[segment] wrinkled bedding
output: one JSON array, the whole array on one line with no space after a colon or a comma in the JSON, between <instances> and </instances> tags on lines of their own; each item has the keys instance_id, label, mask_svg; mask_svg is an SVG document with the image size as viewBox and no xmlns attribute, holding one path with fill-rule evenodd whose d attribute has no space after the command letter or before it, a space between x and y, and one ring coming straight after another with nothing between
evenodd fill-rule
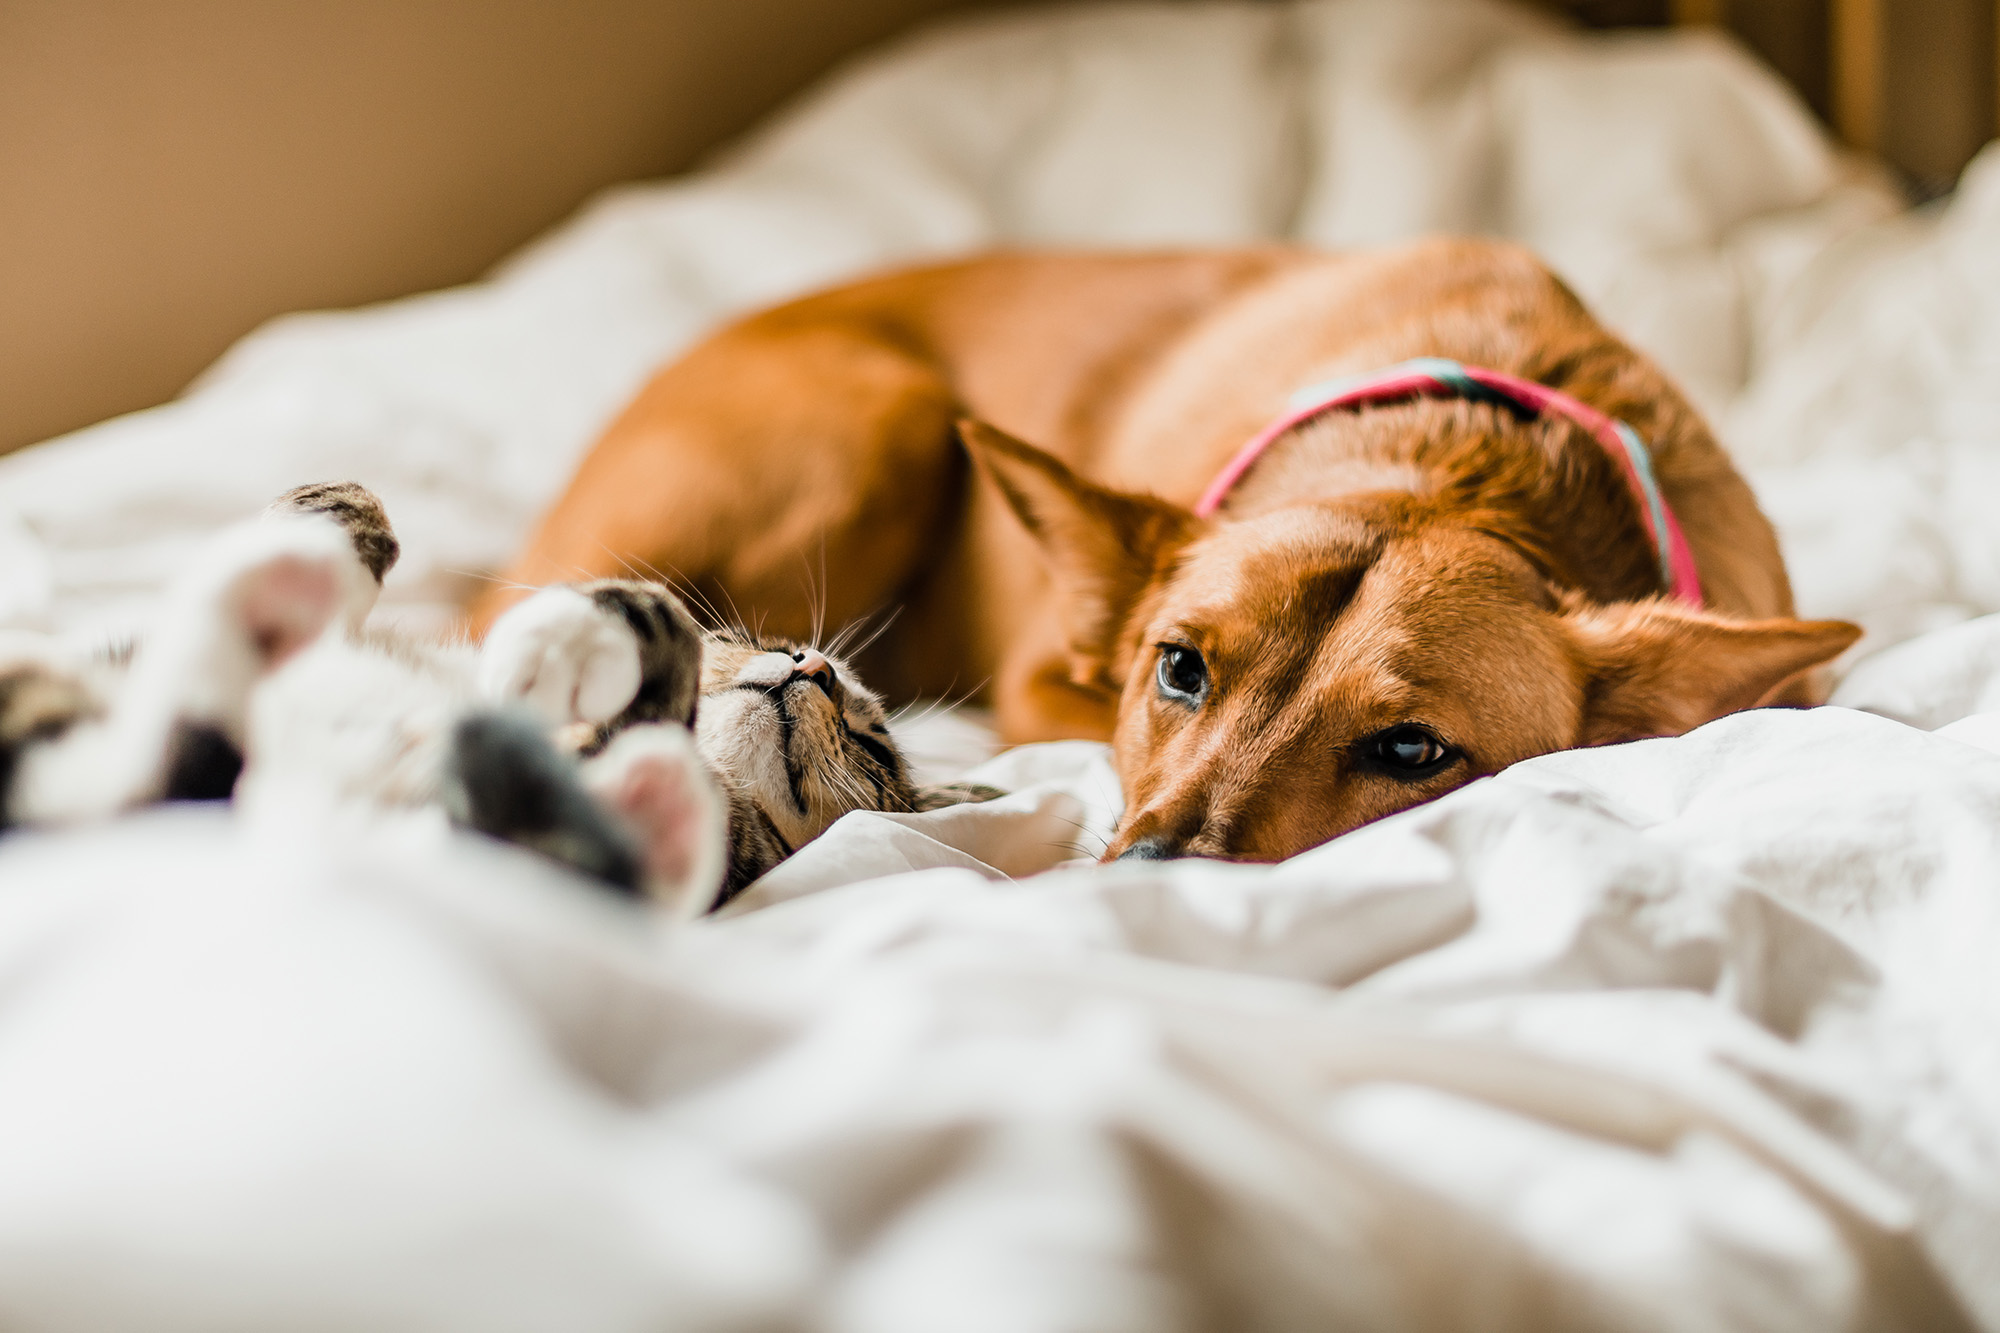
<instances>
[{"instance_id":1,"label":"wrinkled bedding","mask_svg":"<svg viewBox=\"0 0 2000 1333\"><path fill-rule=\"evenodd\" d=\"M909 740L938 775L966 770L1010 796L926 815L851 815L716 918L670 934L534 861L423 818L174 809L0 847L0 1323L19 1328L1087 1330L1401 1328L2000 1328L2000 576L1988 485L2000 472L2000 158L1977 161L1951 200L1912 214L1872 170L1833 151L1777 81L1713 35L1579 36L1487 3L1318 3L1079 8L960 23L913 37L844 71L701 174L612 193L478 285L359 312L288 317L244 341L180 401L0 460L0 627L88 637L128 627L202 536L300 480L353 475L382 493L407 546L378 615L428 627L516 545L601 424L655 364L729 313L870 267L995 244L1380 243L1431 230L1491 231L1531 243L1710 410L1781 530L1803 611L1866 624L1829 709L1739 714L1680 738L1543 757L1277 866L1090 866L1120 807L1105 749L1079 741L992 754L974 715L914 723Z\"/></svg>"}]
</instances>

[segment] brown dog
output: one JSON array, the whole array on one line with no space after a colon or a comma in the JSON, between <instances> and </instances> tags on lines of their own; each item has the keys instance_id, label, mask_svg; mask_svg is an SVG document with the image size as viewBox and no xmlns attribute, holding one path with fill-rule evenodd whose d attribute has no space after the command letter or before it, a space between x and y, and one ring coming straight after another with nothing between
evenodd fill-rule
<instances>
[{"instance_id":1,"label":"brown dog","mask_svg":"<svg viewBox=\"0 0 2000 1333\"><path fill-rule=\"evenodd\" d=\"M1089 736L1113 741L1128 811L1109 854L1278 859L1531 756L1573 746L1676 733L1761 701L1806 702L1802 673L1855 641L1853 625L1796 621L1777 543L1751 495L1699 418L1656 368L1603 329L1527 252L1498 243L1437 240L1386 253L1333 255L1286 249L1144 256L1006 255L896 274L797 301L729 327L659 374L595 448L513 572L524 585L653 567L794 637L813 631L812 569L823 568L825 616L836 625L896 603L906 611L862 666L874 684L904 698L983 686L1008 741ZM1325 412L1277 433L1210 518L1190 506L1300 387L1417 358L1442 356L1559 390L1637 431L1699 575L1700 608L1670 600L1644 497L1612 451L1576 418L1479 396L1410 395ZM505 604L496 593L473 611L481 623Z\"/></svg>"}]
</instances>

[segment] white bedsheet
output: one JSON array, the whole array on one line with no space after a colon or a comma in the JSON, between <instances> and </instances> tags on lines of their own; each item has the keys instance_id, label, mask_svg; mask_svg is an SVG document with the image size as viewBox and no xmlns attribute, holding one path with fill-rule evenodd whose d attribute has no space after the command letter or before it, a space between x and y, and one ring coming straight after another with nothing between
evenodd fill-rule
<instances>
[{"instance_id":1,"label":"white bedsheet","mask_svg":"<svg viewBox=\"0 0 2000 1333\"><path fill-rule=\"evenodd\" d=\"M1377 242L1432 229L1491 230L1532 242L1714 410L1781 528L1806 613L1852 615L1872 629L1831 710L1737 715L1682 738L1543 758L1271 869L1186 863L1031 874L1098 846L1119 806L1103 748L1077 743L1012 751L982 771L1015 794L984 808L847 819L716 919L668 938L531 860L416 819L332 825L291 815L168 812L0 847L0 1322L11 1328L1109 1330L1383 1327L1792 1329L2000 1326L2000 711L2000 537L1986 516L2000 437L2000 161L1977 163L1948 207L1920 216L1830 149L1772 78L1715 37L1579 38L1490 4L1331 2L1075 9L955 24L863 61L703 175L615 193L480 285L357 313L291 317L245 341L185 399L0 461L0 626L90 633L127 623L200 536L298 481L353 475L383 493L407 545L385 612L422 623L508 554L600 424L656 362L726 313L870 266L997 243Z\"/></svg>"}]
</instances>

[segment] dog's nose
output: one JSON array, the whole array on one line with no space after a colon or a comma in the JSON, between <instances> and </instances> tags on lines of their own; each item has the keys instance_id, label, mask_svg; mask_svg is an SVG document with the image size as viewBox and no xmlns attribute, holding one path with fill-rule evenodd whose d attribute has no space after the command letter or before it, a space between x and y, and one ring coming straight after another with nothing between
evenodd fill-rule
<instances>
[{"instance_id":1,"label":"dog's nose","mask_svg":"<svg viewBox=\"0 0 2000 1333\"><path fill-rule=\"evenodd\" d=\"M793 658L792 677L811 679L823 690L830 694L836 679L834 668L825 656L817 650L808 648L791 654Z\"/></svg>"},{"instance_id":2,"label":"dog's nose","mask_svg":"<svg viewBox=\"0 0 2000 1333\"><path fill-rule=\"evenodd\" d=\"M1166 837L1152 836L1136 841L1115 859L1120 860L1161 860L1178 859L1184 855L1181 847Z\"/></svg>"}]
</instances>

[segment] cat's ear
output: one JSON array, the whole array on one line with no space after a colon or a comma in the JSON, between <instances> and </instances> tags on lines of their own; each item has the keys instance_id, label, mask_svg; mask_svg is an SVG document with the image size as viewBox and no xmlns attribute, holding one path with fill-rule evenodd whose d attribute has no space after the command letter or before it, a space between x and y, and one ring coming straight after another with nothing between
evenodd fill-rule
<instances>
[{"instance_id":1,"label":"cat's ear","mask_svg":"<svg viewBox=\"0 0 2000 1333\"><path fill-rule=\"evenodd\" d=\"M1117 695L1122 664L1116 660L1120 637L1138 602L1180 548L1201 531L1204 522L1188 511L1155 497L1105 488L1082 478L1059 459L980 421L960 421L959 432L971 455L1041 547L1058 590L1070 653L1070 676L1073 684L1107 695Z\"/></svg>"},{"instance_id":2,"label":"cat's ear","mask_svg":"<svg viewBox=\"0 0 2000 1333\"><path fill-rule=\"evenodd\" d=\"M963 804L983 803L1007 795L1002 789L975 783L959 782L922 787L917 790L915 809L919 812L926 812Z\"/></svg>"},{"instance_id":3,"label":"cat's ear","mask_svg":"<svg viewBox=\"0 0 2000 1333\"><path fill-rule=\"evenodd\" d=\"M687 729L674 724L632 726L619 734L604 752L584 765L584 786L634 833L641 852L646 893L676 919L690 919L713 907L727 868L727 808Z\"/></svg>"}]
</instances>

